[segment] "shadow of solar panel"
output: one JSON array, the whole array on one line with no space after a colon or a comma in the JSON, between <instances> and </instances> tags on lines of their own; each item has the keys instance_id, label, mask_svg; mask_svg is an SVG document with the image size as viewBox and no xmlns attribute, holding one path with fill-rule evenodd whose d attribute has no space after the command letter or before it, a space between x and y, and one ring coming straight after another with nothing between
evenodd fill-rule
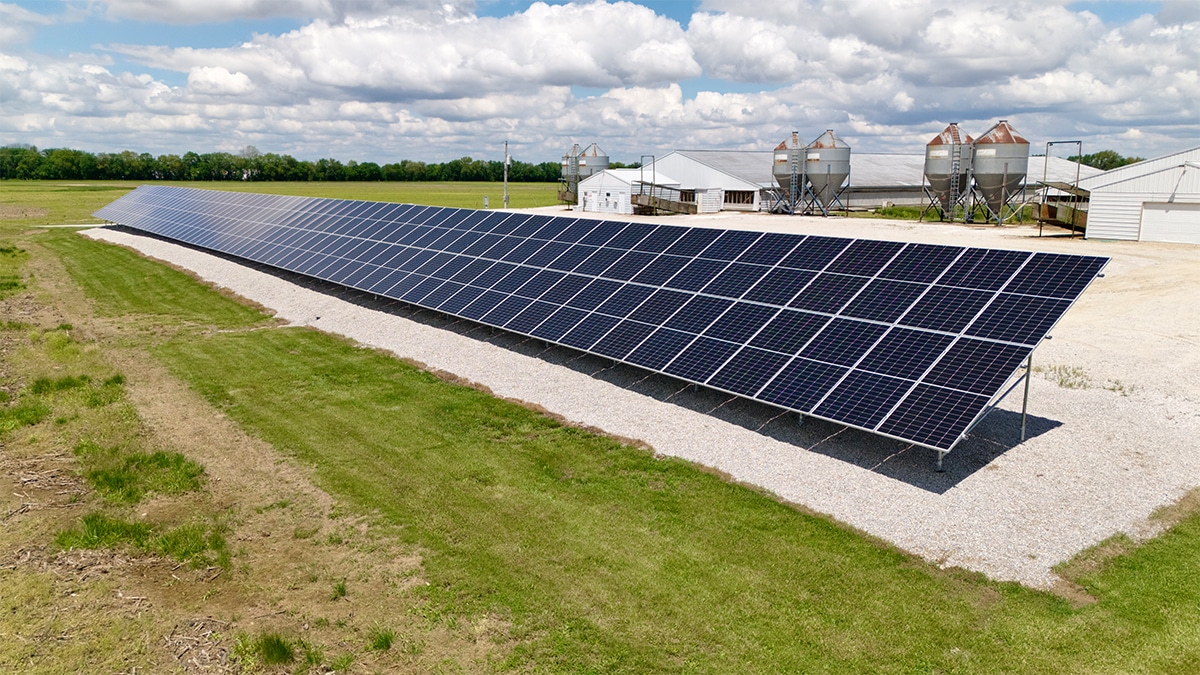
<instances>
[{"instance_id":1,"label":"shadow of solar panel","mask_svg":"<svg viewBox=\"0 0 1200 675\"><path fill-rule=\"evenodd\" d=\"M992 406L1032 350L1104 266L1106 258L569 218L342 200L270 196L144 185L97 212L97 216L148 232L600 355L789 409L947 451Z\"/></svg>"}]
</instances>

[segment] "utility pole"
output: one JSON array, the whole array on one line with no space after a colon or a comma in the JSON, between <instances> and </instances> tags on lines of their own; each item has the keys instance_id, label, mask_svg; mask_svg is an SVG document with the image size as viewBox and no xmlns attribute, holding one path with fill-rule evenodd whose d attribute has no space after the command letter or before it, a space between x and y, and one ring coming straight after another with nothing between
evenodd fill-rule
<instances>
[{"instance_id":1,"label":"utility pole","mask_svg":"<svg viewBox=\"0 0 1200 675\"><path fill-rule=\"evenodd\" d=\"M510 158L508 150L508 142L507 139L504 143L504 156L503 179L503 207L507 209L509 205L508 178L508 170L510 162Z\"/></svg>"}]
</instances>

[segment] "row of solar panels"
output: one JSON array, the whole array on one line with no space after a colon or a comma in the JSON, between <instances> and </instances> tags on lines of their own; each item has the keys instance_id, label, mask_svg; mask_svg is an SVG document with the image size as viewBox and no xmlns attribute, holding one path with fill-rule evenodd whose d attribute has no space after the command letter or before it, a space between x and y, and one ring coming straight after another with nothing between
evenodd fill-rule
<instances>
[{"instance_id":1,"label":"row of solar panels","mask_svg":"<svg viewBox=\"0 0 1200 675\"><path fill-rule=\"evenodd\" d=\"M97 212L98 217L163 236L587 351L724 391L941 450L949 450L991 404L1025 358L1106 263L1105 258L583 219L342 200L316 199L145 186Z\"/></svg>"}]
</instances>

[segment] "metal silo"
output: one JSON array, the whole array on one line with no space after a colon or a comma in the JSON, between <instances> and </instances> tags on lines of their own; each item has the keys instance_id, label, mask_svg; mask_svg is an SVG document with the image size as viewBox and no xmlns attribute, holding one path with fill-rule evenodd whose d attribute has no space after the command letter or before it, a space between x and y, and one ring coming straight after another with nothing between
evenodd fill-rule
<instances>
[{"instance_id":1,"label":"metal silo","mask_svg":"<svg viewBox=\"0 0 1200 675\"><path fill-rule=\"evenodd\" d=\"M850 173L850 160L851 148L831 130L828 130L806 147L804 172L817 206L823 214L827 213L829 207L837 198Z\"/></svg>"},{"instance_id":2,"label":"metal silo","mask_svg":"<svg viewBox=\"0 0 1200 675\"><path fill-rule=\"evenodd\" d=\"M998 223L1004 220L1003 210L1021 190L1028 167L1029 142L1018 134L1005 120L1001 120L973 143L973 173L975 183L991 216Z\"/></svg>"},{"instance_id":3,"label":"metal silo","mask_svg":"<svg viewBox=\"0 0 1200 675\"><path fill-rule=\"evenodd\" d=\"M784 196L782 207L789 213L794 213L796 205L800 200L804 186L805 150L800 143L798 132L792 132L790 139L780 143L774 150L772 173Z\"/></svg>"},{"instance_id":4,"label":"metal silo","mask_svg":"<svg viewBox=\"0 0 1200 675\"><path fill-rule=\"evenodd\" d=\"M563 156L561 163L561 177L562 183L559 193L560 200L569 203L575 203L577 199L579 181L608 168L609 164L609 157L601 149L595 142L581 151L579 144L574 144L571 150Z\"/></svg>"},{"instance_id":5,"label":"metal silo","mask_svg":"<svg viewBox=\"0 0 1200 675\"><path fill-rule=\"evenodd\" d=\"M933 206L940 210L943 218L953 219L955 207L963 203L970 191L971 157L973 139L968 135L963 134L956 123L951 123L927 144L924 165L924 174L929 184L929 195Z\"/></svg>"}]
</instances>

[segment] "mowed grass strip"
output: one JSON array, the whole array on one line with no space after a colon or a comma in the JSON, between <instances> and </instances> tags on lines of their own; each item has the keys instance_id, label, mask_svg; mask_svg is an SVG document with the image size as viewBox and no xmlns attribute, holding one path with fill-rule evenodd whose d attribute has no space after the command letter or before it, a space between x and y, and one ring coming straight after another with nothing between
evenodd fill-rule
<instances>
[{"instance_id":1,"label":"mowed grass strip","mask_svg":"<svg viewBox=\"0 0 1200 675\"><path fill-rule=\"evenodd\" d=\"M648 452L557 423L535 412L469 388L450 384L386 356L304 328L171 341L158 351L174 371L246 428L312 466L322 485L361 513L376 513L404 539L424 549L430 601L449 615L496 614L512 620L522 643L511 662L556 671L637 672L660 671L755 672L909 672L1041 672L1137 665L1119 639L1196 641L1195 631L1148 627L1145 632L1118 616L1127 610L1159 612L1127 597L1076 609L1060 598L962 573L942 571L820 517L812 516L680 461L655 458ZM1196 615L1188 599L1167 603L1184 614ZM1182 574L1200 580L1195 567Z\"/></svg>"},{"instance_id":2,"label":"mowed grass strip","mask_svg":"<svg viewBox=\"0 0 1200 675\"><path fill-rule=\"evenodd\" d=\"M87 238L70 231L54 231L39 241L57 254L73 279L95 303L95 310L100 316L125 317L132 315L148 315L157 317L160 323L194 324L226 329L253 326L267 321L268 317L261 312L212 290L185 273L147 259L127 249Z\"/></svg>"}]
</instances>

